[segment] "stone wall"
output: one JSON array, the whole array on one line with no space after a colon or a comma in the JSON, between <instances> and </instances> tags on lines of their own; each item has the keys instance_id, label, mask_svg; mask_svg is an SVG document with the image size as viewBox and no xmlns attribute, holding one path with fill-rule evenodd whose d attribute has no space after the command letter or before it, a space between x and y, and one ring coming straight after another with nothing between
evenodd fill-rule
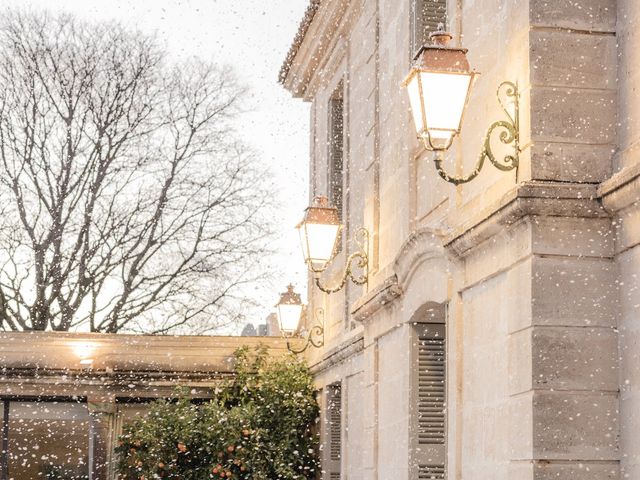
<instances>
[{"instance_id":1,"label":"stone wall","mask_svg":"<svg viewBox=\"0 0 640 480\"><path fill-rule=\"evenodd\" d=\"M398 87L410 66L410 3L387 0L328 0L321 5L285 86L313 103L311 169L315 193L323 193L326 104L332 85L344 78L348 108L349 232L362 223L372 232L370 285L330 296L311 289L311 303L328 311L331 331L326 347L309 355L318 372L318 386L341 380L346 397L361 399L361 408L344 401L345 431L362 442L351 441L343 455L343 478L417 478L412 395L416 371L413 323L445 321L447 328L447 479L603 479L634 478L640 475L640 450L637 445L640 399L638 320L640 255L640 165L635 158L640 125L636 120L639 64L635 24L640 20L640 7L633 0L449 0L449 28L466 49L471 65L482 73L474 86L460 136L446 155L446 169L460 175L474 167L487 126L504 116L494 92L504 79L517 83L520 91L520 168L504 174L488 165L472 183L454 187L436 175L431 158L415 140L405 92ZM324 32L321 43L312 31Z\"/></svg>"}]
</instances>

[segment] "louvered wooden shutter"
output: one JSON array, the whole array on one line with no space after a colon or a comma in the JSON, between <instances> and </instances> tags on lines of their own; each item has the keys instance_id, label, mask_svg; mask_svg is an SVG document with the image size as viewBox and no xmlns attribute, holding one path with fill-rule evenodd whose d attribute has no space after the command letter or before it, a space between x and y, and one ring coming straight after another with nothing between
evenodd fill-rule
<instances>
[{"instance_id":1,"label":"louvered wooden shutter","mask_svg":"<svg viewBox=\"0 0 640 480\"><path fill-rule=\"evenodd\" d=\"M330 99L328 116L329 124L328 130L329 134L328 142L329 146L328 183L328 196L331 205L337 208L339 217L343 219L343 198L344 176L344 120L343 83L341 82Z\"/></svg>"},{"instance_id":2,"label":"louvered wooden shutter","mask_svg":"<svg viewBox=\"0 0 640 480\"><path fill-rule=\"evenodd\" d=\"M445 473L444 466L440 465L419 465L418 480L445 480Z\"/></svg>"},{"instance_id":3,"label":"louvered wooden shutter","mask_svg":"<svg viewBox=\"0 0 640 480\"><path fill-rule=\"evenodd\" d=\"M415 54L422 45L429 43L429 34L437 30L439 24L446 25L447 19L447 15L446 0L413 0L412 17L413 17L412 26L412 54Z\"/></svg>"},{"instance_id":4,"label":"louvered wooden shutter","mask_svg":"<svg viewBox=\"0 0 640 480\"><path fill-rule=\"evenodd\" d=\"M339 480L341 476L342 428L342 405L341 384L333 384L327 387L325 428L326 434L325 438L326 444L324 469L326 478L330 480Z\"/></svg>"},{"instance_id":5,"label":"louvered wooden shutter","mask_svg":"<svg viewBox=\"0 0 640 480\"><path fill-rule=\"evenodd\" d=\"M417 365L415 375L414 406L412 419L413 423L415 459L413 463L417 468L417 479L422 480L445 480L446 393L446 349L445 324L421 324L416 327L417 341L415 357Z\"/></svg>"}]
</instances>

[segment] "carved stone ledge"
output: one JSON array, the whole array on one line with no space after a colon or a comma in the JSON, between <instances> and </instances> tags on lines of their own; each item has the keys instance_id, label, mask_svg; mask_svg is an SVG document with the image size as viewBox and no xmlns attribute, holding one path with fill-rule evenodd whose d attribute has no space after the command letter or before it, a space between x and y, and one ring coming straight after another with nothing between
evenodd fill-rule
<instances>
[{"instance_id":1,"label":"carved stone ledge","mask_svg":"<svg viewBox=\"0 0 640 480\"><path fill-rule=\"evenodd\" d=\"M360 333L335 347L328 350L323 354L321 359L311 365L310 370L313 375L316 375L323 371L352 357L363 350L364 350L364 335Z\"/></svg>"},{"instance_id":2,"label":"carved stone ledge","mask_svg":"<svg viewBox=\"0 0 640 480\"><path fill-rule=\"evenodd\" d=\"M640 162L620 171L604 182L598 187L597 194L606 209L612 212L616 212L635 203L640 201Z\"/></svg>"},{"instance_id":3,"label":"carved stone ledge","mask_svg":"<svg viewBox=\"0 0 640 480\"><path fill-rule=\"evenodd\" d=\"M361 322L371 317L382 308L402 295L402 290L398 282L397 275L394 273L386 278L384 281L358 300L352 307L351 312L355 320Z\"/></svg>"},{"instance_id":4,"label":"carved stone ledge","mask_svg":"<svg viewBox=\"0 0 640 480\"><path fill-rule=\"evenodd\" d=\"M455 255L462 257L470 250L523 217L531 215L568 217L602 218L610 216L598 199L597 184L583 184L533 181L519 184L503 196L500 200L476 215L470 220L454 228L445 241L445 247Z\"/></svg>"}]
</instances>

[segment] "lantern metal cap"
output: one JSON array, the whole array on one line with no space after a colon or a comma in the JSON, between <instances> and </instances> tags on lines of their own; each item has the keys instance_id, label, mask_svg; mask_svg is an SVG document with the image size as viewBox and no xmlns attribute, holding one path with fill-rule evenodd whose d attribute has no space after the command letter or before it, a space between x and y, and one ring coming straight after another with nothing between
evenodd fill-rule
<instances>
[{"instance_id":1,"label":"lantern metal cap","mask_svg":"<svg viewBox=\"0 0 640 480\"><path fill-rule=\"evenodd\" d=\"M438 30L430 34L431 44L423 45L415 55L411 70L401 85L406 86L415 74L422 71L433 72L468 74L475 75L477 72L472 71L466 56L468 50L464 48L452 47L448 45L452 37L451 33L445 32L441 23Z\"/></svg>"},{"instance_id":2,"label":"lantern metal cap","mask_svg":"<svg viewBox=\"0 0 640 480\"><path fill-rule=\"evenodd\" d=\"M312 205L306 208L304 217L298 226L299 228L303 223L333 225L339 225L341 224L337 208L329 205L329 199L325 196L316 196L313 200Z\"/></svg>"},{"instance_id":3,"label":"lantern metal cap","mask_svg":"<svg viewBox=\"0 0 640 480\"><path fill-rule=\"evenodd\" d=\"M300 294L295 292L293 284L289 284L287 287L287 291L280 294L280 301L274 306L283 305L302 305L301 298Z\"/></svg>"}]
</instances>

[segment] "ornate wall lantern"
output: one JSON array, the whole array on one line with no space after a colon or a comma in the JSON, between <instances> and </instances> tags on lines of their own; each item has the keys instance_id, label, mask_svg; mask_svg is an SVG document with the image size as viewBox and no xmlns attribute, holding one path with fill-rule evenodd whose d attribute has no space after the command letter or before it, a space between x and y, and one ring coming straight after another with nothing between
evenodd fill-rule
<instances>
[{"instance_id":1,"label":"ornate wall lantern","mask_svg":"<svg viewBox=\"0 0 640 480\"><path fill-rule=\"evenodd\" d=\"M347 259L341 280L337 285L330 287L322 284L319 275L327 269L335 255L340 233L342 227L337 209L329 205L327 197L319 196L314 198L312 205L306 209L303 220L298 224L304 259L310 271L315 274L315 283L320 290L326 293L335 293L344 287L348 279L358 285L365 285L368 280L368 246L369 232L363 227L357 230L355 240L358 246L358 250L350 255ZM355 275L353 269L354 265L363 271L360 275Z\"/></svg>"},{"instance_id":2,"label":"ornate wall lantern","mask_svg":"<svg viewBox=\"0 0 640 480\"><path fill-rule=\"evenodd\" d=\"M427 150L436 152L435 165L440 176L445 180L456 185L468 182L477 176L487 159L497 168L503 171L507 171L517 168L519 157L519 119L518 90L516 84L507 81L502 83L497 90L498 100L508 119L496 121L488 129L483 142L483 146L474 170L465 176L460 177L449 175L442 167L443 153L451 146L456 135L460 133L463 116L475 76L479 74L471 70L466 56L467 50L447 46L452 36L443 30L442 24L437 31L431 34L432 44L423 46L415 56L413 65L402 86L407 89L417 134ZM492 135L496 129L502 129L498 139L504 144L512 144L514 153L506 156L500 161L496 159L491 146ZM512 117L503 100L504 96L513 102L514 113Z\"/></svg>"},{"instance_id":3,"label":"ornate wall lantern","mask_svg":"<svg viewBox=\"0 0 640 480\"><path fill-rule=\"evenodd\" d=\"M294 291L294 287L291 284L287 286L287 291L280 294L280 299L276 306L278 320L282 334L286 337L293 337L299 329L304 307L301 301L300 295ZM324 345L324 317L322 309L317 309L315 316L316 322L309 330L305 338L306 342L302 349L297 350L292 348L288 340L287 347L289 351L295 354L299 354L305 351L310 345L318 349Z\"/></svg>"},{"instance_id":4,"label":"ornate wall lantern","mask_svg":"<svg viewBox=\"0 0 640 480\"><path fill-rule=\"evenodd\" d=\"M277 314L280 330L285 336L291 336L298 330L303 310L303 306L300 295L294 291L294 285L288 284L286 292L280 294L280 300L275 306L277 310Z\"/></svg>"}]
</instances>

